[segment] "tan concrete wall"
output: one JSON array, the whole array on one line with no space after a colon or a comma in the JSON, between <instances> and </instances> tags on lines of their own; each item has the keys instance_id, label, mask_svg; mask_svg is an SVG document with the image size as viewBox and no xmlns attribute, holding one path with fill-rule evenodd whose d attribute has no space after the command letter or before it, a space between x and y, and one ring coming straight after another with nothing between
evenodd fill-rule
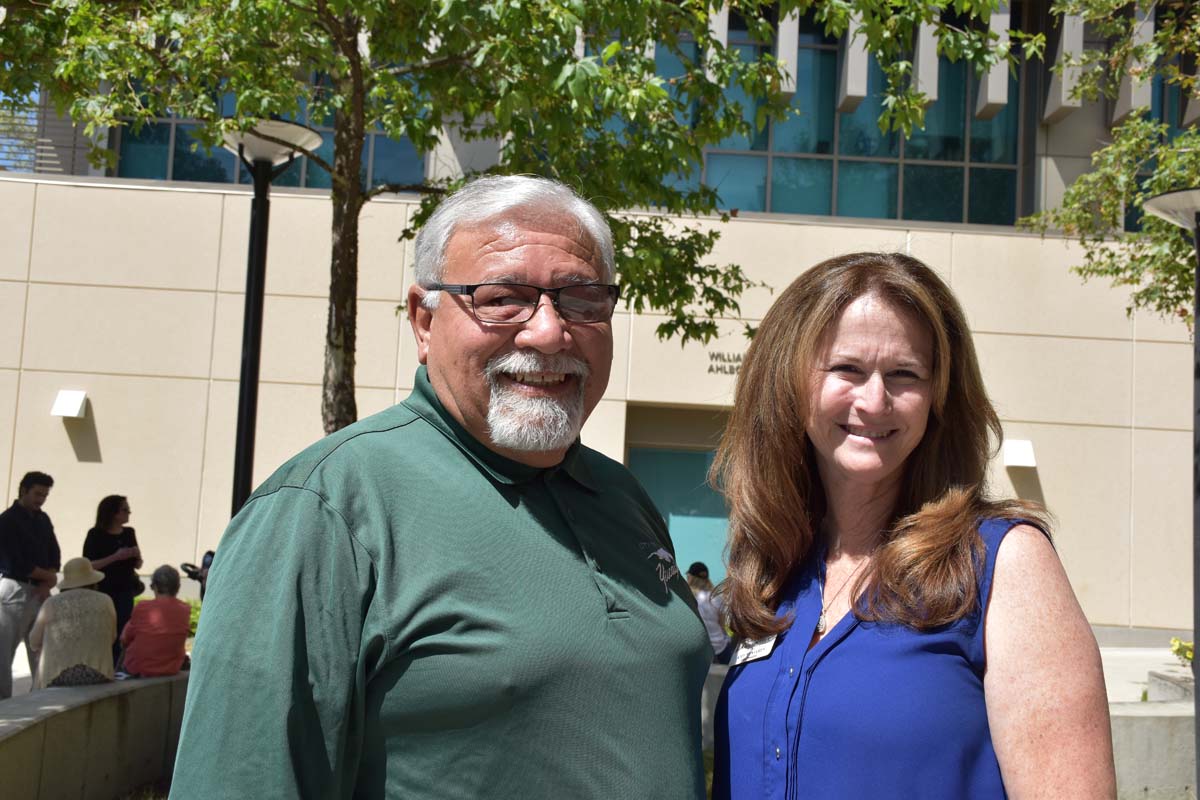
<instances>
[{"instance_id":1,"label":"tan concrete wall","mask_svg":"<svg viewBox=\"0 0 1200 800\"><path fill-rule=\"evenodd\" d=\"M66 555L77 554L100 497L113 491L129 495L148 568L191 559L215 545L228 518L249 207L244 189L109 180L66 182L25 178L0 178L0 337L10 345L0 350L0 477L10 489L25 469L45 469L59 481L48 505ZM739 263L770 288L750 290L741 302L745 320L760 320L777 292L807 267L831 255L865 249L906 251L925 260L951 283L969 314L989 388L1010 436L1034 441L1038 470L993 470L996 490L1045 500L1059 519L1056 542L1089 618L1096 625L1190 628L1190 345L1183 325L1125 313L1126 295L1101 284L1084 284L1067 269L1081 257L1074 245L997 228L844 223L828 219L745 214L725 227L716 258ZM320 193L279 190L273 194L255 480L262 480L284 459L321 435L319 408L329 249L330 203ZM671 407L719 411L731 402L738 359L746 348L742 320L722 320L720 339L703 346L656 339L657 316L620 313L614 318L615 356L611 385L584 433L586 442L619 459L633 439L692 446L712 435L691 436L662 422ZM407 322L394 312L410 279L410 245L397 239L413 206L408 200L382 200L364 209L360 250L358 394L360 416L380 410L407 394L416 362ZM86 389L93 403L87 420L67 421L48 415L57 389Z\"/></svg>"},{"instance_id":2,"label":"tan concrete wall","mask_svg":"<svg viewBox=\"0 0 1200 800\"><path fill-rule=\"evenodd\" d=\"M133 790L168 779L173 768L182 720L188 672L171 677L131 680L94 686L46 689L8 699L0 707L0 775L4 776L5 797L27 800L107 800L125 796Z\"/></svg>"}]
</instances>

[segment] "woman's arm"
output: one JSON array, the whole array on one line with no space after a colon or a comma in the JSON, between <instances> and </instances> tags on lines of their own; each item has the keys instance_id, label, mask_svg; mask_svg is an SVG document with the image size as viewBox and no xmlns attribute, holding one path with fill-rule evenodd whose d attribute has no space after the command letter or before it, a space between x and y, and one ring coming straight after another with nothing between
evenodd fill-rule
<instances>
[{"instance_id":1,"label":"woman's arm","mask_svg":"<svg viewBox=\"0 0 1200 800\"><path fill-rule=\"evenodd\" d=\"M1039 529L1021 524L1010 531L999 547L985 626L987 669L984 684L989 724L1005 787L1011 798L1099 799L1116 797L1110 723L1101 661L1097 644L1052 545Z\"/></svg>"},{"instance_id":2,"label":"woman's arm","mask_svg":"<svg viewBox=\"0 0 1200 800\"><path fill-rule=\"evenodd\" d=\"M129 547L134 550L137 554L133 565L135 570L140 569L143 565L143 561L140 552L140 547L137 541L135 530L132 528L125 528L128 532L130 542Z\"/></svg>"}]
</instances>

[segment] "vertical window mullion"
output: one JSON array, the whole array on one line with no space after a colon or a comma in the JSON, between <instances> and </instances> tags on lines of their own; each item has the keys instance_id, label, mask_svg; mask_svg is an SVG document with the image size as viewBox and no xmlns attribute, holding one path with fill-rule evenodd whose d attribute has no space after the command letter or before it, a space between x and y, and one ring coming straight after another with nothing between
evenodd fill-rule
<instances>
[{"instance_id":1,"label":"vertical window mullion","mask_svg":"<svg viewBox=\"0 0 1200 800\"><path fill-rule=\"evenodd\" d=\"M165 180L169 181L173 179L173 166L175 146L175 141L178 123L176 119L168 119L169 131L167 146L167 162L165 176Z\"/></svg>"}]
</instances>

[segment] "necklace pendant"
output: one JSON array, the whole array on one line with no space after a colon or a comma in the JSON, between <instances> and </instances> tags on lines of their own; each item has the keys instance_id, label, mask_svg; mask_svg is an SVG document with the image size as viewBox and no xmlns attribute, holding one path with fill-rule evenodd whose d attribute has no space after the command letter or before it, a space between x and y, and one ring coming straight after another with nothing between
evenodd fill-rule
<instances>
[{"instance_id":1,"label":"necklace pendant","mask_svg":"<svg viewBox=\"0 0 1200 800\"><path fill-rule=\"evenodd\" d=\"M818 634L822 634L825 632L827 625L827 621L825 611L822 610L818 618L816 626L816 630Z\"/></svg>"}]
</instances>

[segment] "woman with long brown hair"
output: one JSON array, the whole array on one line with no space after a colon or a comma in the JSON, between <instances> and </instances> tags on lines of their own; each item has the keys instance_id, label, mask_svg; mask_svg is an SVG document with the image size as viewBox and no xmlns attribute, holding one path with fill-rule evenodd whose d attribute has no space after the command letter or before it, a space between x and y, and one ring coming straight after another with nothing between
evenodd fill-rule
<instances>
[{"instance_id":1,"label":"woman with long brown hair","mask_svg":"<svg viewBox=\"0 0 1200 800\"><path fill-rule=\"evenodd\" d=\"M731 628L742 640L718 702L714 798L864 798L1116 797L1103 671L1094 638L1050 542L1044 512L1023 502L992 499L984 489L987 460L1003 430L988 400L963 312L945 283L928 267L907 255L862 253L827 260L802 275L785 290L764 318L740 372L734 408L712 471L730 506L729 570L723 590Z\"/></svg>"}]
</instances>

